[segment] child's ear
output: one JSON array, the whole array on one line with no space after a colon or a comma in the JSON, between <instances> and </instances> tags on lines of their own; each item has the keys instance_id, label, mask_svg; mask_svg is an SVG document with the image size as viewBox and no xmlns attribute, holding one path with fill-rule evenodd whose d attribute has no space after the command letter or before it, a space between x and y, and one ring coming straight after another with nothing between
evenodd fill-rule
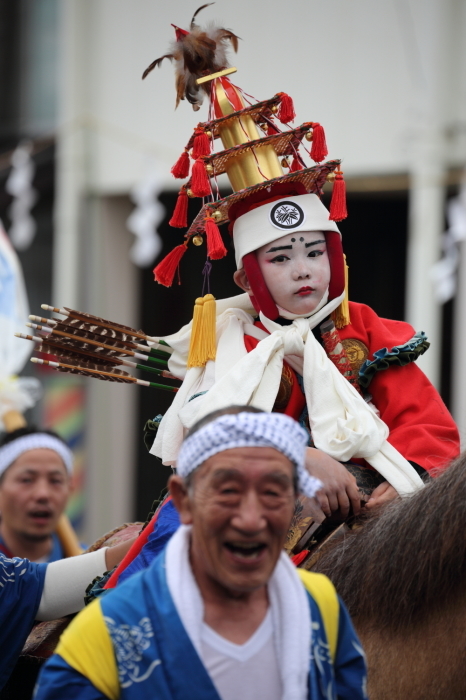
<instances>
[{"instance_id":1,"label":"child's ear","mask_svg":"<svg viewBox=\"0 0 466 700\"><path fill-rule=\"evenodd\" d=\"M234 282L244 291L251 294L251 287L248 278L244 269L243 268L236 271L233 276Z\"/></svg>"}]
</instances>

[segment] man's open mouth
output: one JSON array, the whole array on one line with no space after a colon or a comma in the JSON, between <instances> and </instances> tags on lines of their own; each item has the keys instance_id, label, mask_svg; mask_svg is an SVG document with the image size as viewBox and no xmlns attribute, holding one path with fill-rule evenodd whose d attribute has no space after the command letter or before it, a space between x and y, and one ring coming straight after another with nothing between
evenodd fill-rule
<instances>
[{"instance_id":1,"label":"man's open mouth","mask_svg":"<svg viewBox=\"0 0 466 700\"><path fill-rule=\"evenodd\" d=\"M265 549L266 545L262 543L233 543L229 542L225 543L225 547L236 556L242 558L246 560L250 560L257 559L260 555Z\"/></svg>"},{"instance_id":2,"label":"man's open mouth","mask_svg":"<svg viewBox=\"0 0 466 700\"><path fill-rule=\"evenodd\" d=\"M37 509L39 510L35 510L28 513L29 517L36 521L46 522L50 520L52 517L52 512L49 510L41 510Z\"/></svg>"}]
</instances>

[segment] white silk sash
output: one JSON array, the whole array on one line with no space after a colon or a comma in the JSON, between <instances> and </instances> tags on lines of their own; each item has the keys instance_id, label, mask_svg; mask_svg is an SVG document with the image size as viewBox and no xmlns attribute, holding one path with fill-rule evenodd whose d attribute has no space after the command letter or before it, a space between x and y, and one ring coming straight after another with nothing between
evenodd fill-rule
<instances>
[{"instance_id":1,"label":"white silk sash","mask_svg":"<svg viewBox=\"0 0 466 700\"><path fill-rule=\"evenodd\" d=\"M278 392L285 356L293 367L301 366L310 425L315 446L338 461L345 462L353 458L364 458L402 495L407 495L423 487L423 483L413 466L387 441L389 428L333 364L311 331L340 304L340 297L329 302L308 318L295 318L290 325L282 326L261 315L260 320L270 333L248 354L244 347L244 327L252 322L252 316L239 308L225 309L217 318L217 356L214 373L211 367L189 369L173 403L162 422L151 452L161 457L165 464L175 464L184 429L190 427L207 413L231 405L253 405L265 411L272 410ZM191 401L210 371L213 380L204 385L206 392ZM171 358L177 363L176 348L172 336L168 341L176 349ZM186 327L176 335L183 339L187 332Z\"/></svg>"}]
</instances>

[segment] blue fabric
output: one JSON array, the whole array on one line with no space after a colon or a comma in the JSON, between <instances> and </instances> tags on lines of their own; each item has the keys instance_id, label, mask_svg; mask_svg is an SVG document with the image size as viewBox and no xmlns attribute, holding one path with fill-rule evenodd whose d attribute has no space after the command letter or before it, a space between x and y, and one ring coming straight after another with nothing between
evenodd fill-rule
<instances>
[{"instance_id":1,"label":"blue fabric","mask_svg":"<svg viewBox=\"0 0 466 700\"><path fill-rule=\"evenodd\" d=\"M180 518L172 500L162 503L157 515L157 519L152 532L149 536L148 540L139 554L120 575L118 585L129 578L130 576L147 568L162 550L165 546L180 524Z\"/></svg>"},{"instance_id":2,"label":"blue fabric","mask_svg":"<svg viewBox=\"0 0 466 700\"><path fill-rule=\"evenodd\" d=\"M52 536L52 549L48 558L47 561L49 563L60 560L64 558L64 554L63 549L58 536L54 533Z\"/></svg>"},{"instance_id":3,"label":"blue fabric","mask_svg":"<svg viewBox=\"0 0 466 700\"><path fill-rule=\"evenodd\" d=\"M32 563L25 559L16 558L10 559L0 553L0 689L4 686L13 668L33 625L42 594L47 564Z\"/></svg>"},{"instance_id":4,"label":"blue fabric","mask_svg":"<svg viewBox=\"0 0 466 700\"><path fill-rule=\"evenodd\" d=\"M51 658L41 670L34 694L34 700L41 698L42 700L49 699L64 700L64 690L66 687L66 700L107 700L106 696L99 691L87 678L69 666L60 656L55 654Z\"/></svg>"},{"instance_id":5,"label":"blue fabric","mask_svg":"<svg viewBox=\"0 0 466 700\"><path fill-rule=\"evenodd\" d=\"M310 594L306 591L310 602L313 631L311 658L313 662L310 667L310 698L321 700L362 700L367 698L367 672L364 652L361 644L356 634L350 617L342 600L338 598L340 606L337 651L333 668L330 659L329 652L322 620L318 607Z\"/></svg>"},{"instance_id":6,"label":"blue fabric","mask_svg":"<svg viewBox=\"0 0 466 700\"><path fill-rule=\"evenodd\" d=\"M127 582L112 591L99 602L112 640L119 669L121 700L219 700L218 694L206 670L197 654L182 624L168 589L165 572L165 553L163 552L148 569L131 577ZM308 594L311 607L313 634L310 657L309 697L313 700L362 700L366 698L365 689L366 668L360 644L345 608L340 601L339 634L335 670L331 664L323 622L319 610L312 597ZM62 700L65 687L67 700L100 700L104 697L94 686L55 654L46 664L40 675L35 700Z\"/></svg>"}]
</instances>

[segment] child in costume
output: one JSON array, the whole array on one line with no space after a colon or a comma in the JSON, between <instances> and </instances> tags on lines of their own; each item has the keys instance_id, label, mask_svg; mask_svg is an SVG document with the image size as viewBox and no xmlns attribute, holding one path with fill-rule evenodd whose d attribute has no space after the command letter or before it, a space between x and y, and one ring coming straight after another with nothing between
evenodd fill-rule
<instances>
[{"instance_id":1,"label":"child in costume","mask_svg":"<svg viewBox=\"0 0 466 700\"><path fill-rule=\"evenodd\" d=\"M336 462L347 462L355 458L364 458L388 480L379 485L368 507L413 490L421 485L419 475L446 465L458 452L458 431L437 392L413 361L426 347L426 339L406 323L382 319L368 306L349 302L350 321L337 331L328 317L339 308L345 295L344 264L340 232L316 194L307 194L303 185L279 183L245 198L228 210L238 269L234 279L249 295L218 302L216 324L217 348L215 361L209 360L204 367L187 367L191 324L166 340L174 350L169 363L170 370L184 381L160 427L151 451L166 463L175 465L179 438L203 413L233 403L250 403L264 410L279 410L309 424L314 447L309 449L308 468L325 483L327 469L338 484L327 486L321 503L326 511L358 509L356 484ZM340 343L339 364L348 374L344 376L333 362L331 339ZM345 357L345 346L356 356L352 364Z\"/></svg>"}]
</instances>

